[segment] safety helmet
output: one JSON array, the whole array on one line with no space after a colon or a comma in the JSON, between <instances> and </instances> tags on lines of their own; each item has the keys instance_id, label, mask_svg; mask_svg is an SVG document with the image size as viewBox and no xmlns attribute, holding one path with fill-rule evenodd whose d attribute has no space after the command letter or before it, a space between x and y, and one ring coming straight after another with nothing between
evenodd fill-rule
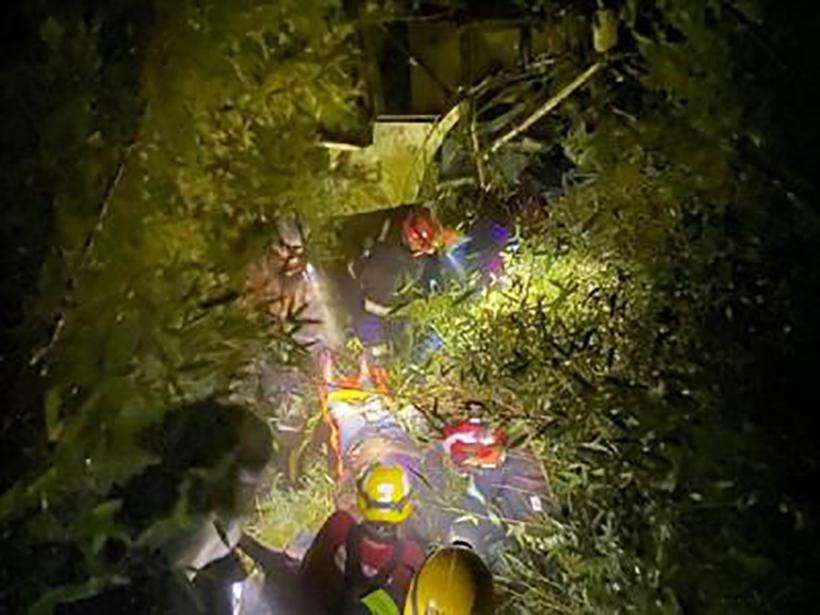
<instances>
[{"instance_id":1,"label":"safety helmet","mask_svg":"<svg viewBox=\"0 0 820 615\"><path fill-rule=\"evenodd\" d=\"M400 465L389 465L377 463L372 465L364 471L357 483L357 504L364 517L365 521L387 523L401 523L409 517L412 511L410 500L412 493L411 485L406 473Z\"/></svg>"},{"instance_id":2,"label":"safety helmet","mask_svg":"<svg viewBox=\"0 0 820 615\"><path fill-rule=\"evenodd\" d=\"M402 222L402 238L404 242L413 253L417 255L434 253L441 244L442 240L442 226L428 210L422 209L411 212Z\"/></svg>"},{"instance_id":3,"label":"safety helmet","mask_svg":"<svg viewBox=\"0 0 820 615\"><path fill-rule=\"evenodd\" d=\"M443 446L453 462L458 466L468 466L484 468L493 468L504 462L506 454L507 435L503 430L493 428L485 421L478 418L472 418L456 424L445 426L442 432L443 438Z\"/></svg>"},{"instance_id":4,"label":"safety helmet","mask_svg":"<svg viewBox=\"0 0 820 615\"><path fill-rule=\"evenodd\" d=\"M487 615L494 613L494 597L492 575L479 556L469 548L453 546L439 550L429 556L414 577L404 607L404 615Z\"/></svg>"}]
</instances>

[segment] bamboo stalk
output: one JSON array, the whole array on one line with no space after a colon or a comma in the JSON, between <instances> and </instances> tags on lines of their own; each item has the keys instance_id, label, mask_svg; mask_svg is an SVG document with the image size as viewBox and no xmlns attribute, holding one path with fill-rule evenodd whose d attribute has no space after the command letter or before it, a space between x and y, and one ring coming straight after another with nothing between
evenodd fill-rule
<instances>
[{"instance_id":1,"label":"bamboo stalk","mask_svg":"<svg viewBox=\"0 0 820 615\"><path fill-rule=\"evenodd\" d=\"M34 352L29 362L29 366L33 367L38 365L47 356L60 340L66 325L67 314L70 308L70 295L74 292L77 279L89 264L95 245L96 238L102 231L107 218L111 201L125 171L126 164L132 152L137 146L136 140L132 140L123 150L115 172L108 183L98 210L98 217L94 226L87 235L83 245L81 256L75 270L66 282L66 294L62 301L62 306L55 316L56 324L47 344Z\"/></svg>"},{"instance_id":2,"label":"bamboo stalk","mask_svg":"<svg viewBox=\"0 0 820 615\"><path fill-rule=\"evenodd\" d=\"M478 140L476 117L475 102L473 101L470 107L470 125L469 129L471 142L480 189L487 190L487 181L486 174L483 163L479 139Z\"/></svg>"},{"instance_id":3,"label":"bamboo stalk","mask_svg":"<svg viewBox=\"0 0 820 615\"><path fill-rule=\"evenodd\" d=\"M554 109L562 102L588 81L603 67L603 63L597 62L591 66L574 80L562 89L553 97L546 102L534 112L522 123L497 139L489 149L489 153L494 153L505 144L526 130L545 115Z\"/></svg>"}]
</instances>

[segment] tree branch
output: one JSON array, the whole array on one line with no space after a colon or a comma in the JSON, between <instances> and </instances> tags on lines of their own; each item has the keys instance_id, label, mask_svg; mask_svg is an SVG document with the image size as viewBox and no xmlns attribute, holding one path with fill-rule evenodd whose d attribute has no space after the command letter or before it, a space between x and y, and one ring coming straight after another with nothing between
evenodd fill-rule
<instances>
[{"instance_id":1,"label":"tree branch","mask_svg":"<svg viewBox=\"0 0 820 615\"><path fill-rule=\"evenodd\" d=\"M598 72L605 65L601 62L597 62L591 66L574 80L566 86L529 116L518 126L497 139L490 148L489 153L494 153L505 144L526 130L545 115L554 109L562 102L582 86Z\"/></svg>"}]
</instances>

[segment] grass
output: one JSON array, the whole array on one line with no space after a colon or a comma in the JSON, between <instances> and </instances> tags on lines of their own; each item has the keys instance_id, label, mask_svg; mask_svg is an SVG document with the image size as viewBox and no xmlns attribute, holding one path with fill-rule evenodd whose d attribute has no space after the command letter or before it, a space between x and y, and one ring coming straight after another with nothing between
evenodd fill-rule
<instances>
[{"instance_id":1,"label":"grass","mask_svg":"<svg viewBox=\"0 0 820 615\"><path fill-rule=\"evenodd\" d=\"M333 494L335 485L327 470L327 464L318 456L307 465L295 488L286 486L282 477L273 469L269 471L269 480L270 484L265 493L258 496L255 513L249 521L245 529L262 543L274 549L283 549L301 532L315 532L334 510Z\"/></svg>"}]
</instances>

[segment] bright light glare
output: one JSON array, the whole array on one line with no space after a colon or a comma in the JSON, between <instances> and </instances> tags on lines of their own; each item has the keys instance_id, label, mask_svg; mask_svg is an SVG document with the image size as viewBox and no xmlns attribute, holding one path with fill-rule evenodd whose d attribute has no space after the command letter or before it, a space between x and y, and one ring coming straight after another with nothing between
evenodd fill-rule
<instances>
[{"instance_id":1,"label":"bright light glare","mask_svg":"<svg viewBox=\"0 0 820 615\"><path fill-rule=\"evenodd\" d=\"M231 585L232 609L233 615L239 615L241 611L242 602L243 586L243 582L236 582Z\"/></svg>"}]
</instances>

